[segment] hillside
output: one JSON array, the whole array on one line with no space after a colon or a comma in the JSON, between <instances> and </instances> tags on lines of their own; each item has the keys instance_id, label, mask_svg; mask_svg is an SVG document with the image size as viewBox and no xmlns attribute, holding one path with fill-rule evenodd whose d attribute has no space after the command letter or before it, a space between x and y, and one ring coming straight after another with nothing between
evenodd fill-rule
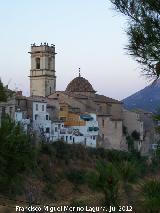
<instances>
[{"instance_id":1,"label":"hillside","mask_svg":"<svg viewBox=\"0 0 160 213\"><path fill-rule=\"evenodd\" d=\"M11 121L8 116L2 120L0 128L0 205L0 212L5 213L15 213L15 206L27 207L32 205L42 207L47 205L54 206L62 206L66 205L71 207L98 206L104 206L109 210L110 206L118 207L123 205L129 206L136 213L153 212L158 213L160 206L160 183L159 179L160 163L160 150L158 149L155 155L152 159L148 160L147 158L143 157L132 148L130 152L126 152L115 150L107 150L100 148L88 148L80 144L68 144L62 141L58 141L53 143L47 143L33 134L26 134L21 126ZM40 211L44 213L49 211ZM97 212L104 212L103 210Z\"/></svg>"},{"instance_id":2,"label":"hillside","mask_svg":"<svg viewBox=\"0 0 160 213\"><path fill-rule=\"evenodd\" d=\"M153 112L157 111L160 107L160 80L159 80L154 84L152 84L139 91L132 95L122 100L123 104L124 102L124 107L128 109L132 109L139 108L143 109L147 111Z\"/></svg>"}]
</instances>

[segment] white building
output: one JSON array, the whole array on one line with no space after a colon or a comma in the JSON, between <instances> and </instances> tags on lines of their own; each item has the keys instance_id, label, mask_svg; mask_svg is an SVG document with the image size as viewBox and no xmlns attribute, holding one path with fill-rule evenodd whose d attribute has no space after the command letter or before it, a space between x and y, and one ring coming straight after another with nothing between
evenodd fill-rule
<instances>
[{"instance_id":1,"label":"white building","mask_svg":"<svg viewBox=\"0 0 160 213\"><path fill-rule=\"evenodd\" d=\"M96 115L94 114L85 114L80 116L81 120L85 120L85 125L81 126L64 126L64 123L54 123L52 124L53 134L53 141L54 141L58 139L64 140L66 142L70 144L78 144L80 143L86 146L96 148L97 144L96 144L98 133L99 128L98 127L98 123L96 119ZM86 119L89 118L91 119Z\"/></svg>"},{"instance_id":2,"label":"white building","mask_svg":"<svg viewBox=\"0 0 160 213\"><path fill-rule=\"evenodd\" d=\"M22 111L18 111L18 109L15 113L15 118L14 118L16 123L21 123L21 124L26 132L27 132L28 128L28 127L30 124L30 119L28 119L24 118L23 113Z\"/></svg>"},{"instance_id":3,"label":"white building","mask_svg":"<svg viewBox=\"0 0 160 213\"><path fill-rule=\"evenodd\" d=\"M43 101L42 102L38 101L33 101L33 128L39 135L40 133L42 137L43 136L48 140L50 140L51 134L51 121L49 115L49 113L47 111L47 102Z\"/></svg>"}]
</instances>

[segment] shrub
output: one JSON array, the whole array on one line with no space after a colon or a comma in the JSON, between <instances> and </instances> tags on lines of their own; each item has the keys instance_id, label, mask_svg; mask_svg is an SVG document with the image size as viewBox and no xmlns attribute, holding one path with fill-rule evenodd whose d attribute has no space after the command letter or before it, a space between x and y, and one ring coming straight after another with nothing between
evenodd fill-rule
<instances>
[{"instance_id":1,"label":"shrub","mask_svg":"<svg viewBox=\"0 0 160 213\"><path fill-rule=\"evenodd\" d=\"M145 198L144 203L145 208L146 206L146 212L149 212L158 213L160 208L160 181L156 180L151 180L147 182L146 182L143 187L143 193Z\"/></svg>"},{"instance_id":2,"label":"shrub","mask_svg":"<svg viewBox=\"0 0 160 213\"><path fill-rule=\"evenodd\" d=\"M118 166L118 170L122 180L125 182L131 182L136 179L137 179L137 168L135 164L136 163L134 163L127 161L124 161L120 162Z\"/></svg>"},{"instance_id":3,"label":"shrub","mask_svg":"<svg viewBox=\"0 0 160 213\"><path fill-rule=\"evenodd\" d=\"M67 179L71 182L76 185L84 184L86 181L86 174L85 170L77 169L71 169L71 170L67 172Z\"/></svg>"},{"instance_id":4,"label":"shrub","mask_svg":"<svg viewBox=\"0 0 160 213\"><path fill-rule=\"evenodd\" d=\"M112 163L105 163L98 161L97 164L97 172L99 173L98 178L97 186L98 186L100 190L104 193L105 199L105 204L108 208L112 205L117 207L118 206L119 198L119 182L118 173L116 169Z\"/></svg>"},{"instance_id":5,"label":"shrub","mask_svg":"<svg viewBox=\"0 0 160 213\"><path fill-rule=\"evenodd\" d=\"M131 135L134 140L139 140L140 138L140 133L135 130L134 130Z\"/></svg>"},{"instance_id":6,"label":"shrub","mask_svg":"<svg viewBox=\"0 0 160 213\"><path fill-rule=\"evenodd\" d=\"M128 131L127 133L127 127L123 125L123 134L126 135L127 135Z\"/></svg>"},{"instance_id":7,"label":"shrub","mask_svg":"<svg viewBox=\"0 0 160 213\"><path fill-rule=\"evenodd\" d=\"M86 204L86 201L77 199L78 200L73 199L70 204L70 206L77 207L82 207L86 206L87 202Z\"/></svg>"},{"instance_id":8,"label":"shrub","mask_svg":"<svg viewBox=\"0 0 160 213\"><path fill-rule=\"evenodd\" d=\"M1 167L0 174L0 185L4 187L2 187L6 192L10 192L14 194L15 184L16 180L20 177L20 174L22 174L26 172L31 171L33 168L35 157L35 149L32 143L31 142L31 136L26 134L23 130L22 126L20 124L16 124L8 117L4 117L2 120L0 130L0 142L1 140L0 149L0 169Z\"/></svg>"},{"instance_id":9,"label":"shrub","mask_svg":"<svg viewBox=\"0 0 160 213\"><path fill-rule=\"evenodd\" d=\"M92 189L94 191L101 191L101 190L98 185L99 177L99 173L98 172L93 170L94 171L89 171L86 176L87 183L90 189Z\"/></svg>"},{"instance_id":10,"label":"shrub","mask_svg":"<svg viewBox=\"0 0 160 213\"><path fill-rule=\"evenodd\" d=\"M46 183L45 187L44 187L43 191L47 197L51 199L54 198L55 194L55 185L50 183Z\"/></svg>"},{"instance_id":11,"label":"shrub","mask_svg":"<svg viewBox=\"0 0 160 213\"><path fill-rule=\"evenodd\" d=\"M54 147L50 144L42 143L40 152L47 155L52 156L52 157L55 156L56 153Z\"/></svg>"}]
</instances>

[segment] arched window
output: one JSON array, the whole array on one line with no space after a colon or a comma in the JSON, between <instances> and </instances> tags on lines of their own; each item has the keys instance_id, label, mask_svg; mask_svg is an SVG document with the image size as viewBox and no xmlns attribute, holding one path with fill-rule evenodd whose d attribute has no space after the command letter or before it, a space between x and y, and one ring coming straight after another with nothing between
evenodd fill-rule
<instances>
[{"instance_id":1,"label":"arched window","mask_svg":"<svg viewBox=\"0 0 160 213\"><path fill-rule=\"evenodd\" d=\"M40 58L36 58L36 69L40 69Z\"/></svg>"}]
</instances>

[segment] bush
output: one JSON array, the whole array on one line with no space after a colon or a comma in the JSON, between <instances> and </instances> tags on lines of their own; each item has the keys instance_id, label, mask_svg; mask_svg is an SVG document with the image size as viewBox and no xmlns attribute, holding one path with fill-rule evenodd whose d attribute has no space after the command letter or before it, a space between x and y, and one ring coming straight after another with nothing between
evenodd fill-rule
<instances>
[{"instance_id":1,"label":"bush","mask_svg":"<svg viewBox=\"0 0 160 213\"><path fill-rule=\"evenodd\" d=\"M135 164L136 163L134 163L127 161L122 161L118 166L118 170L122 180L125 182L131 182L136 179L137 179L137 168Z\"/></svg>"},{"instance_id":2,"label":"bush","mask_svg":"<svg viewBox=\"0 0 160 213\"><path fill-rule=\"evenodd\" d=\"M118 206L119 198L119 176L117 170L113 164L111 163L104 164L99 162L98 164L97 162L97 170L99 173L99 181L98 185L100 189L104 192L105 198L105 204L108 208L109 207L111 206L109 205Z\"/></svg>"},{"instance_id":3,"label":"bush","mask_svg":"<svg viewBox=\"0 0 160 213\"><path fill-rule=\"evenodd\" d=\"M15 185L14 183L20 176L20 175L32 170L33 169L35 157L35 149L32 143L31 142L31 136L26 134L23 130L22 126L20 124L16 124L8 117L4 117L2 120L0 130L0 162L0 185L6 192L10 193L10 192L14 194Z\"/></svg>"},{"instance_id":4,"label":"bush","mask_svg":"<svg viewBox=\"0 0 160 213\"><path fill-rule=\"evenodd\" d=\"M73 199L70 204L70 206L75 207L85 207L87 205L86 201L82 200L77 200Z\"/></svg>"},{"instance_id":5,"label":"bush","mask_svg":"<svg viewBox=\"0 0 160 213\"><path fill-rule=\"evenodd\" d=\"M56 155L56 152L54 148L51 144L42 143L40 152L44 154L48 155L52 157Z\"/></svg>"},{"instance_id":6,"label":"bush","mask_svg":"<svg viewBox=\"0 0 160 213\"><path fill-rule=\"evenodd\" d=\"M43 191L47 197L51 199L54 198L55 194L55 185L50 183L46 183L45 187L44 187Z\"/></svg>"},{"instance_id":7,"label":"bush","mask_svg":"<svg viewBox=\"0 0 160 213\"><path fill-rule=\"evenodd\" d=\"M86 183L86 174L85 170L77 169L72 169L68 172L67 173L67 179L71 182L76 185L78 185Z\"/></svg>"},{"instance_id":8,"label":"bush","mask_svg":"<svg viewBox=\"0 0 160 213\"><path fill-rule=\"evenodd\" d=\"M144 205L146 208L146 212L149 212L158 213L160 208L160 181L156 180L151 180L147 182L146 182L143 187L143 193L145 198Z\"/></svg>"},{"instance_id":9,"label":"bush","mask_svg":"<svg viewBox=\"0 0 160 213\"><path fill-rule=\"evenodd\" d=\"M86 178L88 185L93 191L100 191L100 190L98 186L99 173L95 171L91 171L87 173Z\"/></svg>"},{"instance_id":10,"label":"bush","mask_svg":"<svg viewBox=\"0 0 160 213\"><path fill-rule=\"evenodd\" d=\"M134 130L131 135L134 140L139 140L140 138L140 133L135 130Z\"/></svg>"}]
</instances>

